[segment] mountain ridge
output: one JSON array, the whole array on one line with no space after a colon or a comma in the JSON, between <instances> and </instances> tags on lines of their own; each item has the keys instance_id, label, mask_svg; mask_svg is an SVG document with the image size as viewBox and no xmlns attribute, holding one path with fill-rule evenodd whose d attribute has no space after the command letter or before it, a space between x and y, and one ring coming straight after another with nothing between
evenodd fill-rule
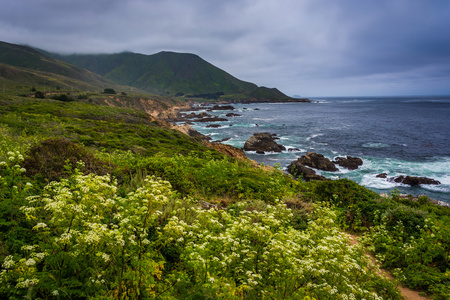
<instances>
[{"instance_id":1,"label":"mountain ridge","mask_svg":"<svg viewBox=\"0 0 450 300\"><path fill-rule=\"evenodd\" d=\"M80 54L62 55L27 46L18 45L0 41L0 63L35 72L41 72L37 77L45 77L37 80L46 84L52 84L52 74L65 77L64 81L71 82L66 84L66 88L74 84L91 85L101 90L105 87L113 87L120 86L127 91L135 90L166 97L186 97L193 100L203 100L207 99L220 100L226 102L261 102L308 101L307 99L298 99L290 97L275 88L260 87L253 83L241 80L208 62L196 54L164 51L149 55L130 52L124 52L112 54Z\"/></svg>"}]
</instances>

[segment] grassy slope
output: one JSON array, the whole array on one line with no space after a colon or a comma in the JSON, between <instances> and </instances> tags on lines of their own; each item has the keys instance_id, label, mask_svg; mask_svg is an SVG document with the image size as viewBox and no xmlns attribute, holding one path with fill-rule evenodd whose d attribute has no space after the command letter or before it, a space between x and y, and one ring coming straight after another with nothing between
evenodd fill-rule
<instances>
[{"instance_id":1,"label":"grassy slope","mask_svg":"<svg viewBox=\"0 0 450 300\"><path fill-rule=\"evenodd\" d=\"M237 79L225 72L213 66L196 55L168 52L162 52L152 55L147 55L125 52L123 53L106 55L74 55L61 58L75 65L88 69L116 82L137 87L153 93L162 94L169 93L173 95L179 92L187 94L206 93L213 93L222 91L226 93L241 93L250 91L255 89L256 85L246 82Z\"/></svg>"},{"instance_id":2,"label":"grassy slope","mask_svg":"<svg viewBox=\"0 0 450 300\"><path fill-rule=\"evenodd\" d=\"M0 63L1 63L16 67L23 68L39 72L44 72L44 74L54 74L65 77L70 78L75 81L86 82L99 86L111 83L94 73L69 64L65 62L56 60L44 55L37 51L31 48L2 42L0 42Z\"/></svg>"},{"instance_id":3,"label":"grassy slope","mask_svg":"<svg viewBox=\"0 0 450 300\"><path fill-rule=\"evenodd\" d=\"M152 93L172 96L178 93L190 94L200 94L222 92L227 95L243 95L248 98L255 98L281 100L289 98L281 92L271 89L258 87L254 84L240 80L207 62L198 56L193 54L168 52L162 52L152 55L147 55L126 52L117 54L83 55L57 56L68 62L92 71L121 84L133 86Z\"/></svg>"}]
</instances>

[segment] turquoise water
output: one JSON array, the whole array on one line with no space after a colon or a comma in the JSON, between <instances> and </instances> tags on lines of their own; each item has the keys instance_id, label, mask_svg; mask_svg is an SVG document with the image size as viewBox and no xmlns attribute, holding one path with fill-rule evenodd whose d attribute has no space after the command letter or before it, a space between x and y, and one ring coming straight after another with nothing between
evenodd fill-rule
<instances>
[{"instance_id":1,"label":"turquoise water","mask_svg":"<svg viewBox=\"0 0 450 300\"><path fill-rule=\"evenodd\" d=\"M417 195L425 194L432 198L450 203L450 97L423 97L367 98L312 98L314 103L241 104L235 104L232 112L242 115L238 117L229 117L227 122L215 122L223 127L217 128L205 128L209 123L194 123L193 128L215 140L229 139L225 142L241 149L246 141L254 132L267 132L275 134L280 138L277 142L285 146L287 150L281 153L267 153L263 155L252 152L246 152L248 157L260 163L271 165L279 164L284 170L292 161L310 151L320 153L331 159L347 155L361 157L365 163L359 169L352 171L340 168L339 172L317 172L329 178L348 178L378 192L388 193L397 187L402 193ZM440 185L423 185L416 188L392 182L376 177L379 173L387 173L389 177L404 175L428 177L440 181ZM231 111L214 111L208 113L223 117Z\"/></svg>"}]
</instances>

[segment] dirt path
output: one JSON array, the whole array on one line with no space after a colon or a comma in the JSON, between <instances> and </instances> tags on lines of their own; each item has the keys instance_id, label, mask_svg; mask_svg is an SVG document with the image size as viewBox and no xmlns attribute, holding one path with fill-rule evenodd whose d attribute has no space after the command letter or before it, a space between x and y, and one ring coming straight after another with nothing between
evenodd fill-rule
<instances>
[{"instance_id":1,"label":"dirt path","mask_svg":"<svg viewBox=\"0 0 450 300\"><path fill-rule=\"evenodd\" d=\"M406 300L429 300L430 298L422 296L416 291L414 291L408 288L403 286L400 284L398 288L402 295ZM379 268L379 274L377 275L383 276L389 279L393 280L395 278L387 270ZM346 233L350 239L350 245L354 245L358 243L357 238L357 236L350 234ZM367 253L365 254L369 257L373 264L379 267L381 265L380 264L373 255Z\"/></svg>"}]
</instances>

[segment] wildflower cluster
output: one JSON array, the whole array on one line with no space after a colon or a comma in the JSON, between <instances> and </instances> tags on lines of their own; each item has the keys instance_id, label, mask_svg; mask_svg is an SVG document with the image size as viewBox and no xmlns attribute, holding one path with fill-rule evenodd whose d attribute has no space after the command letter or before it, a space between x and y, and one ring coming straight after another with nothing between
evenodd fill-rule
<instances>
[{"instance_id":1,"label":"wildflower cluster","mask_svg":"<svg viewBox=\"0 0 450 300\"><path fill-rule=\"evenodd\" d=\"M175 244L181 253L181 259L184 265L187 280L179 283L180 287L189 288L206 293L222 294L231 298L237 295L249 298L301 298L308 296L318 299L350 299L354 298L375 299L383 299L383 291L378 291L374 283L383 281L374 277L375 272L364 256L360 247L349 247L347 238L342 234L334 223L336 217L331 209L317 207L317 219L310 222L308 230L301 232L288 226L293 213L279 202L275 205L268 205L264 211L246 210L243 203L228 211L195 209L196 219L190 224L183 223L176 216L172 217L163 230L161 241Z\"/></svg>"},{"instance_id":2,"label":"wildflower cluster","mask_svg":"<svg viewBox=\"0 0 450 300\"><path fill-rule=\"evenodd\" d=\"M23 255L7 256L3 262L0 277L2 284L1 292L11 293L11 286L29 295L32 287L32 295L36 296L61 294L68 295L92 294L103 295L135 293L144 295L154 293L151 286L162 268L160 258L151 246L148 228L152 226L157 216L156 208L164 204L171 195L169 183L153 178L147 178L143 187L123 198L117 195L117 183L108 176L82 175L75 169L75 174L68 179L64 179L59 182L53 182L45 187L43 195L28 197L27 204L21 207L21 211L30 219L37 244L22 247Z\"/></svg>"}]
</instances>

